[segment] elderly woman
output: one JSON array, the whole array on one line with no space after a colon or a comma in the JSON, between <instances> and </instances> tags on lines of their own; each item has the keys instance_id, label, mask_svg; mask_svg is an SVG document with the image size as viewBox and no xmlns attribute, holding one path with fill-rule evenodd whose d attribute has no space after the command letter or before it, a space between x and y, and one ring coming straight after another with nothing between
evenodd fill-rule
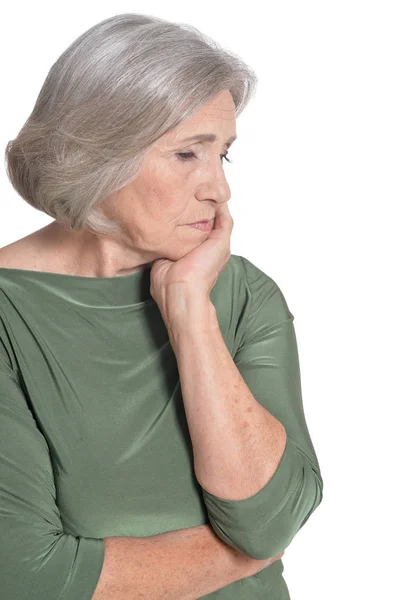
<instances>
[{"instance_id":1,"label":"elderly woman","mask_svg":"<svg viewBox=\"0 0 399 600\"><path fill-rule=\"evenodd\" d=\"M31 115L16 138L6 146L7 169L12 185L27 202L55 219L49 225L0 249L0 586L4 600L118 600L143 599L184 600L201 598L282 600L290 597L283 576L282 554L322 500L323 480L304 416L294 318L277 283L246 258L229 254L233 221L226 205L231 195L222 165L237 134L235 121L256 88L257 77L241 59L218 46L193 27L145 15L121 14L96 24L73 42L51 67Z\"/></svg>"}]
</instances>

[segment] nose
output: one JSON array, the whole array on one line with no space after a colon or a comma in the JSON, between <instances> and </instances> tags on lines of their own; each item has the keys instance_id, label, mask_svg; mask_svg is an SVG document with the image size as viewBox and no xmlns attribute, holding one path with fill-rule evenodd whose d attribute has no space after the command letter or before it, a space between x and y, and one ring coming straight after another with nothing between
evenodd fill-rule
<instances>
[{"instance_id":1,"label":"nose","mask_svg":"<svg viewBox=\"0 0 399 600\"><path fill-rule=\"evenodd\" d=\"M217 166L210 168L207 172L206 181L203 182L201 186L201 196L205 199L211 199L221 204L231 199L231 192L220 158Z\"/></svg>"}]
</instances>

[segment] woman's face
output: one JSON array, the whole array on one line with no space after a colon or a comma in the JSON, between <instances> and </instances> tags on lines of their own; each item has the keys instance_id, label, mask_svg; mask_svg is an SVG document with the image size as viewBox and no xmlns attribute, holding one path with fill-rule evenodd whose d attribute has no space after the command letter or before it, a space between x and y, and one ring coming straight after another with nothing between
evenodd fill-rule
<instances>
[{"instance_id":1,"label":"woman's face","mask_svg":"<svg viewBox=\"0 0 399 600\"><path fill-rule=\"evenodd\" d=\"M116 217L121 220L126 230L123 241L140 262L147 263L163 257L177 261L205 240L209 233L188 226L189 223L214 217L217 205L230 199L230 189L225 176L221 155L226 153L229 145L228 140L236 135L235 105L230 93L227 89L217 96L193 116L186 120L177 128L161 137L145 159L139 174L134 181L115 194L110 201L102 206L102 211L108 217ZM188 137L203 133L216 135L215 142L182 141Z\"/></svg>"}]
</instances>

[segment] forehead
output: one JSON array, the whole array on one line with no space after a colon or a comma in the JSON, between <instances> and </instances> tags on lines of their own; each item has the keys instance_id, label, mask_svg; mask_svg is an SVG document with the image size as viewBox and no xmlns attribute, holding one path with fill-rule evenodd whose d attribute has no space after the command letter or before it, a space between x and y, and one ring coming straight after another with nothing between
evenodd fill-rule
<instances>
[{"instance_id":1,"label":"forehead","mask_svg":"<svg viewBox=\"0 0 399 600\"><path fill-rule=\"evenodd\" d=\"M191 143L196 142L204 144L212 144L218 142L229 145L237 138L236 129L236 110L234 102L230 92L224 92L214 98L193 115L189 117L173 130L165 134L164 138L167 145L178 143Z\"/></svg>"}]
</instances>

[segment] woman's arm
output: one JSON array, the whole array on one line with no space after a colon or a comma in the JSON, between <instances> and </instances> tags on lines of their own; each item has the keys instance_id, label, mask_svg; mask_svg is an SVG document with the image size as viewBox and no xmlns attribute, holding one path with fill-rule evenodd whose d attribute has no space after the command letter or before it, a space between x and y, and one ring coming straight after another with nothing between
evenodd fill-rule
<instances>
[{"instance_id":1,"label":"woman's arm","mask_svg":"<svg viewBox=\"0 0 399 600\"><path fill-rule=\"evenodd\" d=\"M195 600L260 571L280 557L274 557L266 561L255 560L243 554L221 541L208 524L191 528L173 531L145 538L123 537L113 537L105 538L105 554L102 572L93 596L91 600L130 600L137 597L150 600Z\"/></svg>"},{"instance_id":2,"label":"woman's arm","mask_svg":"<svg viewBox=\"0 0 399 600\"><path fill-rule=\"evenodd\" d=\"M187 307L186 311L179 310L169 324L169 336L177 361L185 410L193 448L195 474L200 485L210 493L229 500L240 500L248 498L258 492L271 478L281 460L286 444L286 435L284 426L256 400L240 374L227 348L220 330L215 308L210 299L195 298L189 290L190 296L178 305ZM179 290L180 296L185 292Z\"/></svg>"},{"instance_id":3,"label":"woman's arm","mask_svg":"<svg viewBox=\"0 0 399 600\"><path fill-rule=\"evenodd\" d=\"M240 309L240 319L238 347L232 358L219 328L216 310L210 300L181 287L171 287L167 305L167 326L171 343L176 355L185 409L194 452L195 473L201 486L211 525L222 540L256 560L274 556L287 547L321 502L323 483L317 458L306 423L302 399L298 350L292 314L279 287L273 280L245 258L239 257L242 261L246 280L240 282L240 290L245 289L244 303Z\"/></svg>"}]
</instances>

